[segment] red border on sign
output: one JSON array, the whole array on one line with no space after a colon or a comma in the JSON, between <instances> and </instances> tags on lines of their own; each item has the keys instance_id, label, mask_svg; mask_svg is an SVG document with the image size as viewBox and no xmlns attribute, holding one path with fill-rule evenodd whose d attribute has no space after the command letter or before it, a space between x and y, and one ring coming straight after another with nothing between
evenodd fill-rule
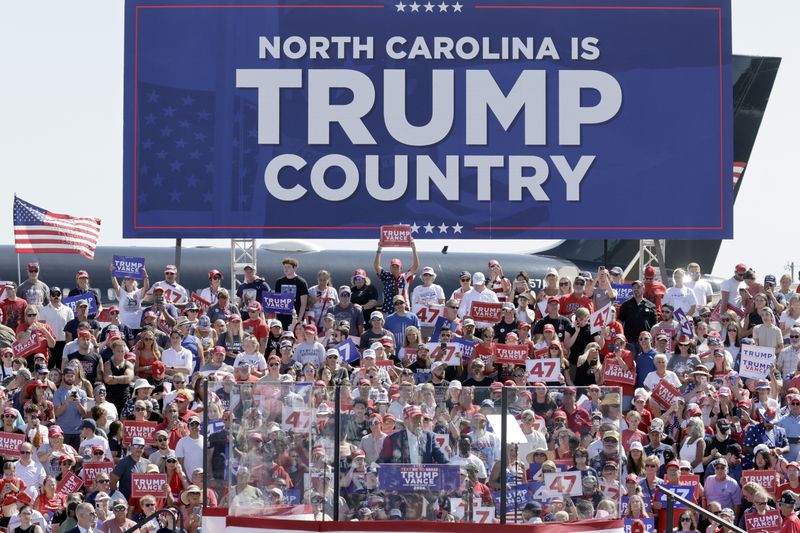
<instances>
[{"instance_id":1,"label":"red border on sign","mask_svg":"<svg viewBox=\"0 0 800 533\"><path fill-rule=\"evenodd\" d=\"M716 11L718 16L719 71L720 163L720 184L719 207L720 220L718 226L475 226L474 230L487 231L512 231L527 230L550 231L575 230L584 231L595 230L686 230L709 231L721 230L724 226L724 174L723 99L722 24L721 7L685 6L569 6L543 5L539 6L523 5L476 5L474 9L501 10L615 10L638 11ZM206 225L186 226L151 226L139 225L137 219L138 177L137 166L138 144L138 69L139 9L342 9L382 9L387 6L367 4L363 5L353 4L257 5L247 4L225 5L211 4L213 5L148 5L135 7L134 66L134 106L133 137L134 148L133 161L134 188L133 201L133 220L135 229L168 230L218 230L235 229L288 230L377 230L381 226L258 226L210 226Z\"/></svg>"}]
</instances>

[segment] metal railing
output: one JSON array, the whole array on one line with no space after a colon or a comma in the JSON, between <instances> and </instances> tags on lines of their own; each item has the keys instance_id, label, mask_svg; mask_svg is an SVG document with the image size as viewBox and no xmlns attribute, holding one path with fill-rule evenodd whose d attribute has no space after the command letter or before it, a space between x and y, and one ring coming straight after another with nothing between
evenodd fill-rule
<instances>
[{"instance_id":1,"label":"metal railing","mask_svg":"<svg viewBox=\"0 0 800 533\"><path fill-rule=\"evenodd\" d=\"M718 516L691 501L686 499L670 490L660 486L658 490L666 495L667 499L666 513L666 531L670 532L674 531L674 507L676 501L692 511L696 512L705 517L712 522L724 527L734 533L746 533L744 530L724 520Z\"/></svg>"},{"instance_id":2,"label":"metal railing","mask_svg":"<svg viewBox=\"0 0 800 533\"><path fill-rule=\"evenodd\" d=\"M125 533L132 533L144 525L153 520L157 520L160 515L169 516L171 520L173 516L172 510L177 514L178 529L185 532L183 515L180 509L174 505L169 505L158 510L151 515L143 518L137 523L126 530ZM173 521L173 531L175 528L175 524Z\"/></svg>"}]
</instances>

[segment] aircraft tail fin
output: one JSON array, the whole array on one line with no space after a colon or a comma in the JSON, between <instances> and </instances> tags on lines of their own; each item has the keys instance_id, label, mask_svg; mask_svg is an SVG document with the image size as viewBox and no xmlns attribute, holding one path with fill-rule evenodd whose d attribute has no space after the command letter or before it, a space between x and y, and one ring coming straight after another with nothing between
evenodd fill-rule
<instances>
[{"instance_id":1,"label":"aircraft tail fin","mask_svg":"<svg viewBox=\"0 0 800 533\"><path fill-rule=\"evenodd\" d=\"M732 65L734 83L733 92L734 114L734 166L733 170L734 192L734 201L738 194L780 64L782 58L772 57L734 56ZM625 267L639 250L639 242L635 240L567 240L544 253L574 261ZM698 262L707 273L712 270L721 246L721 240L667 240L665 255L668 268L685 267L688 262Z\"/></svg>"}]
</instances>

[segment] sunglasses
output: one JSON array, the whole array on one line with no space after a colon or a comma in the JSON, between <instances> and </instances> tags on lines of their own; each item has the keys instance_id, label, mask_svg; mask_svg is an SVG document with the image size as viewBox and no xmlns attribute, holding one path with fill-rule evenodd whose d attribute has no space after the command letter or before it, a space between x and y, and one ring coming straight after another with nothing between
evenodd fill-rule
<instances>
[{"instance_id":1,"label":"sunglasses","mask_svg":"<svg viewBox=\"0 0 800 533\"><path fill-rule=\"evenodd\" d=\"M160 437L156 439L159 442L164 442L168 441L168 438L164 437Z\"/></svg>"},{"instance_id":2,"label":"sunglasses","mask_svg":"<svg viewBox=\"0 0 800 533\"><path fill-rule=\"evenodd\" d=\"M107 479L96 479L96 483L107 483L111 480Z\"/></svg>"},{"instance_id":3,"label":"sunglasses","mask_svg":"<svg viewBox=\"0 0 800 533\"><path fill-rule=\"evenodd\" d=\"M460 278L460 281L465 282L469 282L470 280L469 276L464 278Z\"/></svg>"},{"instance_id":4,"label":"sunglasses","mask_svg":"<svg viewBox=\"0 0 800 533\"><path fill-rule=\"evenodd\" d=\"M559 283L559 286L567 286L571 283L567 282L563 282Z\"/></svg>"},{"instance_id":5,"label":"sunglasses","mask_svg":"<svg viewBox=\"0 0 800 533\"><path fill-rule=\"evenodd\" d=\"M28 451L20 451L19 453L22 455L31 455L32 452Z\"/></svg>"},{"instance_id":6,"label":"sunglasses","mask_svg":"<svg viewBox=\"0 0 800 533\"><path fill-rule=\"evenodd\" d=\"M177 460L175 459L169 459L165 461L168 463L177 463Z\"/></svg>"},{"instance_id":7,"label":"sunglasses","mask_svg":"<svg viewBox=\"0 0 800 533\"><path fill-rule=\"evenodd\" d=\"M113 311L108 313L110 314L108 315L115 316L119 315L119 311Z\"/></svg>"},{"instance_id":8,"label":"sunglasses","mask_svg":"<svg viewBox=\"0 0 800 533\"><path fill-rule=\"evenodd\" d=\"M198 422L192 422L187 425L190 427L199 427L200 425L200 423Z\"/></svg>"},{"instance_id":9,"label":"sunglasses","mask_svg":"<svg viewBox=\"0 0 800 533\"><path fill-rule=\"evenodd\" d=\"M141 503L142 507L155 507L155 503Z\"/></svg>"},{"instance_id":10,"label":"sunglasses","mask_svg":"<svg viewBox=\"0 0 800 533\"><path fill-rule=\"evenodd\" d=\"M271 363L270 362L269 367L279 367L280 365L280 363Z\"/></svg>"},{"instance_id":11,"label":"sunglasses","mask_svg":"<svg viewBox=\"0 0 800 533\"><path fill-rule=\"evenodd\" d=\"M220 280L223 278L220 276L216 275L212 277L212 280Z\"/></svg>"},{"instance_id":12,"label":"sunglasses","mask_svg":"<svg viewBox=\"0 0 800 533\"><path fill-rule=\"evenodd\" d=\"M34 313L32 314L26 314L26 317L35 317L38 315Z\"/></svg>"}]
</instances>

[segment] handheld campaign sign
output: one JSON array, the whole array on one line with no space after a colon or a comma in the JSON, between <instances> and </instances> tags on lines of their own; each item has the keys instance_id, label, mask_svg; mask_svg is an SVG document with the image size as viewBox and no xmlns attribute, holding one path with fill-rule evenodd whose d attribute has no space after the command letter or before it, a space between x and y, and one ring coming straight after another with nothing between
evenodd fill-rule
<instances>
[{"instance_id":1,"label":"handheld campaign sign","mask_svg":"<svg viewBox=\"0 0 800 533\"><path fill-rule=\"evenodd\" d=\"M495 344L493 348L494 362L501 364L508 363L510 364L521 365L525 364L528 358L529 348L525 345L515 345Z\"/></svg>"},{"instance_id":2,"label":"handheld campaign sign","mask_svg":"<svg viewBox=\"0 0 800 533\"><path fill-rule=\"evenodd\" d=\"M529 383L540 382L558 382L561 375L561 361L557 358L543 358L545 359L525 360L526 369Z\"/></svg>"},{"instance_id":3,"label":"handheld campaign sign","mask_svg":"<svg viewBox=\"0 0 800 533\"><path fill-rule=\"evenodd\" d=\"M124 237L372 238L390 213L401 213L415 238L728 238L732 236L732 147L731 7L727 0L641 0L553 2L549 0L498 3L485 1L312 3L296 0L252 3L214 0L126 0L125 33L124 180ZM682 205L682 210L612 209L608 206L646 206L656 194L664 205Z\"/></svg>"},{"instance_id":4,"label":"handheld campaign sign","mask_svg":"<svg viewBox=\"0 0 800 533\"><path fill-rule=\"evenodd\" d=\"M625 371L615 358L607 356L604 365L604 382L609 384L634 385L636 380L634 372L629 369Z\"/></svg>"},{"instance_id":5,"label":"handheld campaign sign","mask_svg":"<svg viewBox=\"0 0 800 533\"><path fill-rule=\"evenodd\" d=\"M157 424L156 422L146 421L124 421L124 438L123 442L127 445L129 445L134 437L142 437L147 445L156 445L156 440L155 435Z\"/></svg>"},{"instance_id":6,"label":"handheld campaign sign","mask_svg":"<svg viewBox=\"0 0 800 533\"><path fill-rule=\"evenodd\" d=\"M77 305L80 300L87 300L89 305L88 312L90 314L97 312L97 306L96 297L94 293L89 292L89 293L68 297L62 298L62 303L68 306L77 316Z\"/></svg>"},{"instance_id":7,"label":"handheld campaign sign","mask_svg":"<svg viewBox=\"0 0 800 533\"><path fill-rule=\"evenodd\" d=\"M617 304L621 304L633 296L632 284L612 284L612 288L616 291L617 296L615 302Z\"/></svg>"},{"instance_id":8,"label":"handheld campaign sign","mask_svg":"<svg viewBox=\"0 0 800 533\"><path fill-rule=\"evenodd\" d=\"M600 331L607 325L613 321L611 312L613 308L613 303L610 303L600 309L599 309L590 315L589 323L591 328L589 332L595 333Z\"/></svg>"},{"instance_id":9,"label":"handheld campaign sign","mask_svg":"<svg viewBox=\"0 0 800 533\"><path fill-rule=\"evenodd\" d=\"M678 320L680 327L680 334L686 336L690 339L694 337L693 329L692 325L689 320L685 313L681 308L677 308L674 312L674 317Z\"/></svg>"},{"instance_id":10,"label":"handheld campaign sign","mask_svg":"<svg viewBox=\"0 0 800 533\"><path fill-rule=\"evenodd\" d=\"M116 277L139 279L143 279L144 275L145 259L140 257L121 256L115 255L113 257L113 268L112 275Z\"/></svg>"},{"instance_id":11,"label":"handheld campaign sign","mask_svg":"<svg viewBox=\"0 0 800 533\"><path fill-rule=\"evenodd\" d=\"M661 379L654 387L652 391L652 399L656 401L662 408L666 409L670 407L674 398L680 395L680 391L664 379Z\"/></svg>"},{"instance_id":12,"label":"handheld campaign sign","mask_svg":"<svg viewBox=\"0 0 800 533\"><path fill-rule=\"evenodd\" d=\"M477 322L481 322L496 323L500 321L502 317L502 303L492 303L473 301L471 304L469 311L469 315Z\"/></svg>"},{"instance_id":13,"label":"handheld campaign sign","mask_svg":"<svg viewBox=\"0 0 800 533\"><path fill-rule=\"evenodd\" d=\"M15 457L20 457L19 446L25 442L25 434L17 434L5 432L0 432L0 454Z\"/></svg>"},{"instance_id":14,"label":"handheld campaign sign","mask_svg":"<svg viewBox=\"0 0 800 533\"><path fill-rule=\"evenodd\" d=\"M85 481L74 473L70 471L62 479L58 484L56 492L63 495L67 496L78 491Z\"/></svg>"},{"instance_id":15,"label":"handheld campaign sign","mask_svg":"<svg viewBox=\"0 0 800 533\"><path fill-rule=\"evenodd\" d=\"M138 498L148 495L161 496L164 492L164 487L167 483L167 474L145 474L133 473L131 476L131 497Z\"/></svg>"},{"instance_id":16,"label":"handheld campaign sign","mask_svg":"<svg viewBox=\"0 0 800 533\"><path fill-rule=\"evenodd\" d=\"M770 347L751 345L742 345L741 349L739 373L741 377L759 379L766 377L775 361L775 349Z\"/></svg>"},{"instance_id":17,"label":"handheld campaign sign","mask_svg":"<svg viewBox=\"0 0 800 533\"><path fill-rule=\"evenodd\" d=\"M355 343L352 339L349 338L334 347L340 353L340 360L344 363L352 363L360 358L360 353Z\"/></svg>"},{"instance_id":18,"label":"handheld campaign sign","mask_svg":"<svg viewBox=\"0 0 800 533\"><path fill-rule=\"evenodd\" d=\"M291 314L294 308L294 295L287 293L264 292L262 295L262 308L265 313L287 314Z\"/></svg>"},{"instance_id":19,"label":"handheld campaign sign","mask_svg":"<svg viewBox=\"0 0 800 533\"><path fill-rule=\"evenodd\" d=\"M381 232L380 244L384 247L406 247L411 245L412 239L412 228L408 225L393 225L391 226L381 226L380 230Z\"/></svg>"},{"instance_id":20,"label":"handheld campaign sign","mask_svg":"<svg viewBox=\"0 0 800 533\"><path fill-rule=\"evenodd\" d=\"M783 521L779 510L770 510L761 515L754 513L745 514L744 519L747 533L777 533L781 531Z\"/></svg>"}]
</instances>

